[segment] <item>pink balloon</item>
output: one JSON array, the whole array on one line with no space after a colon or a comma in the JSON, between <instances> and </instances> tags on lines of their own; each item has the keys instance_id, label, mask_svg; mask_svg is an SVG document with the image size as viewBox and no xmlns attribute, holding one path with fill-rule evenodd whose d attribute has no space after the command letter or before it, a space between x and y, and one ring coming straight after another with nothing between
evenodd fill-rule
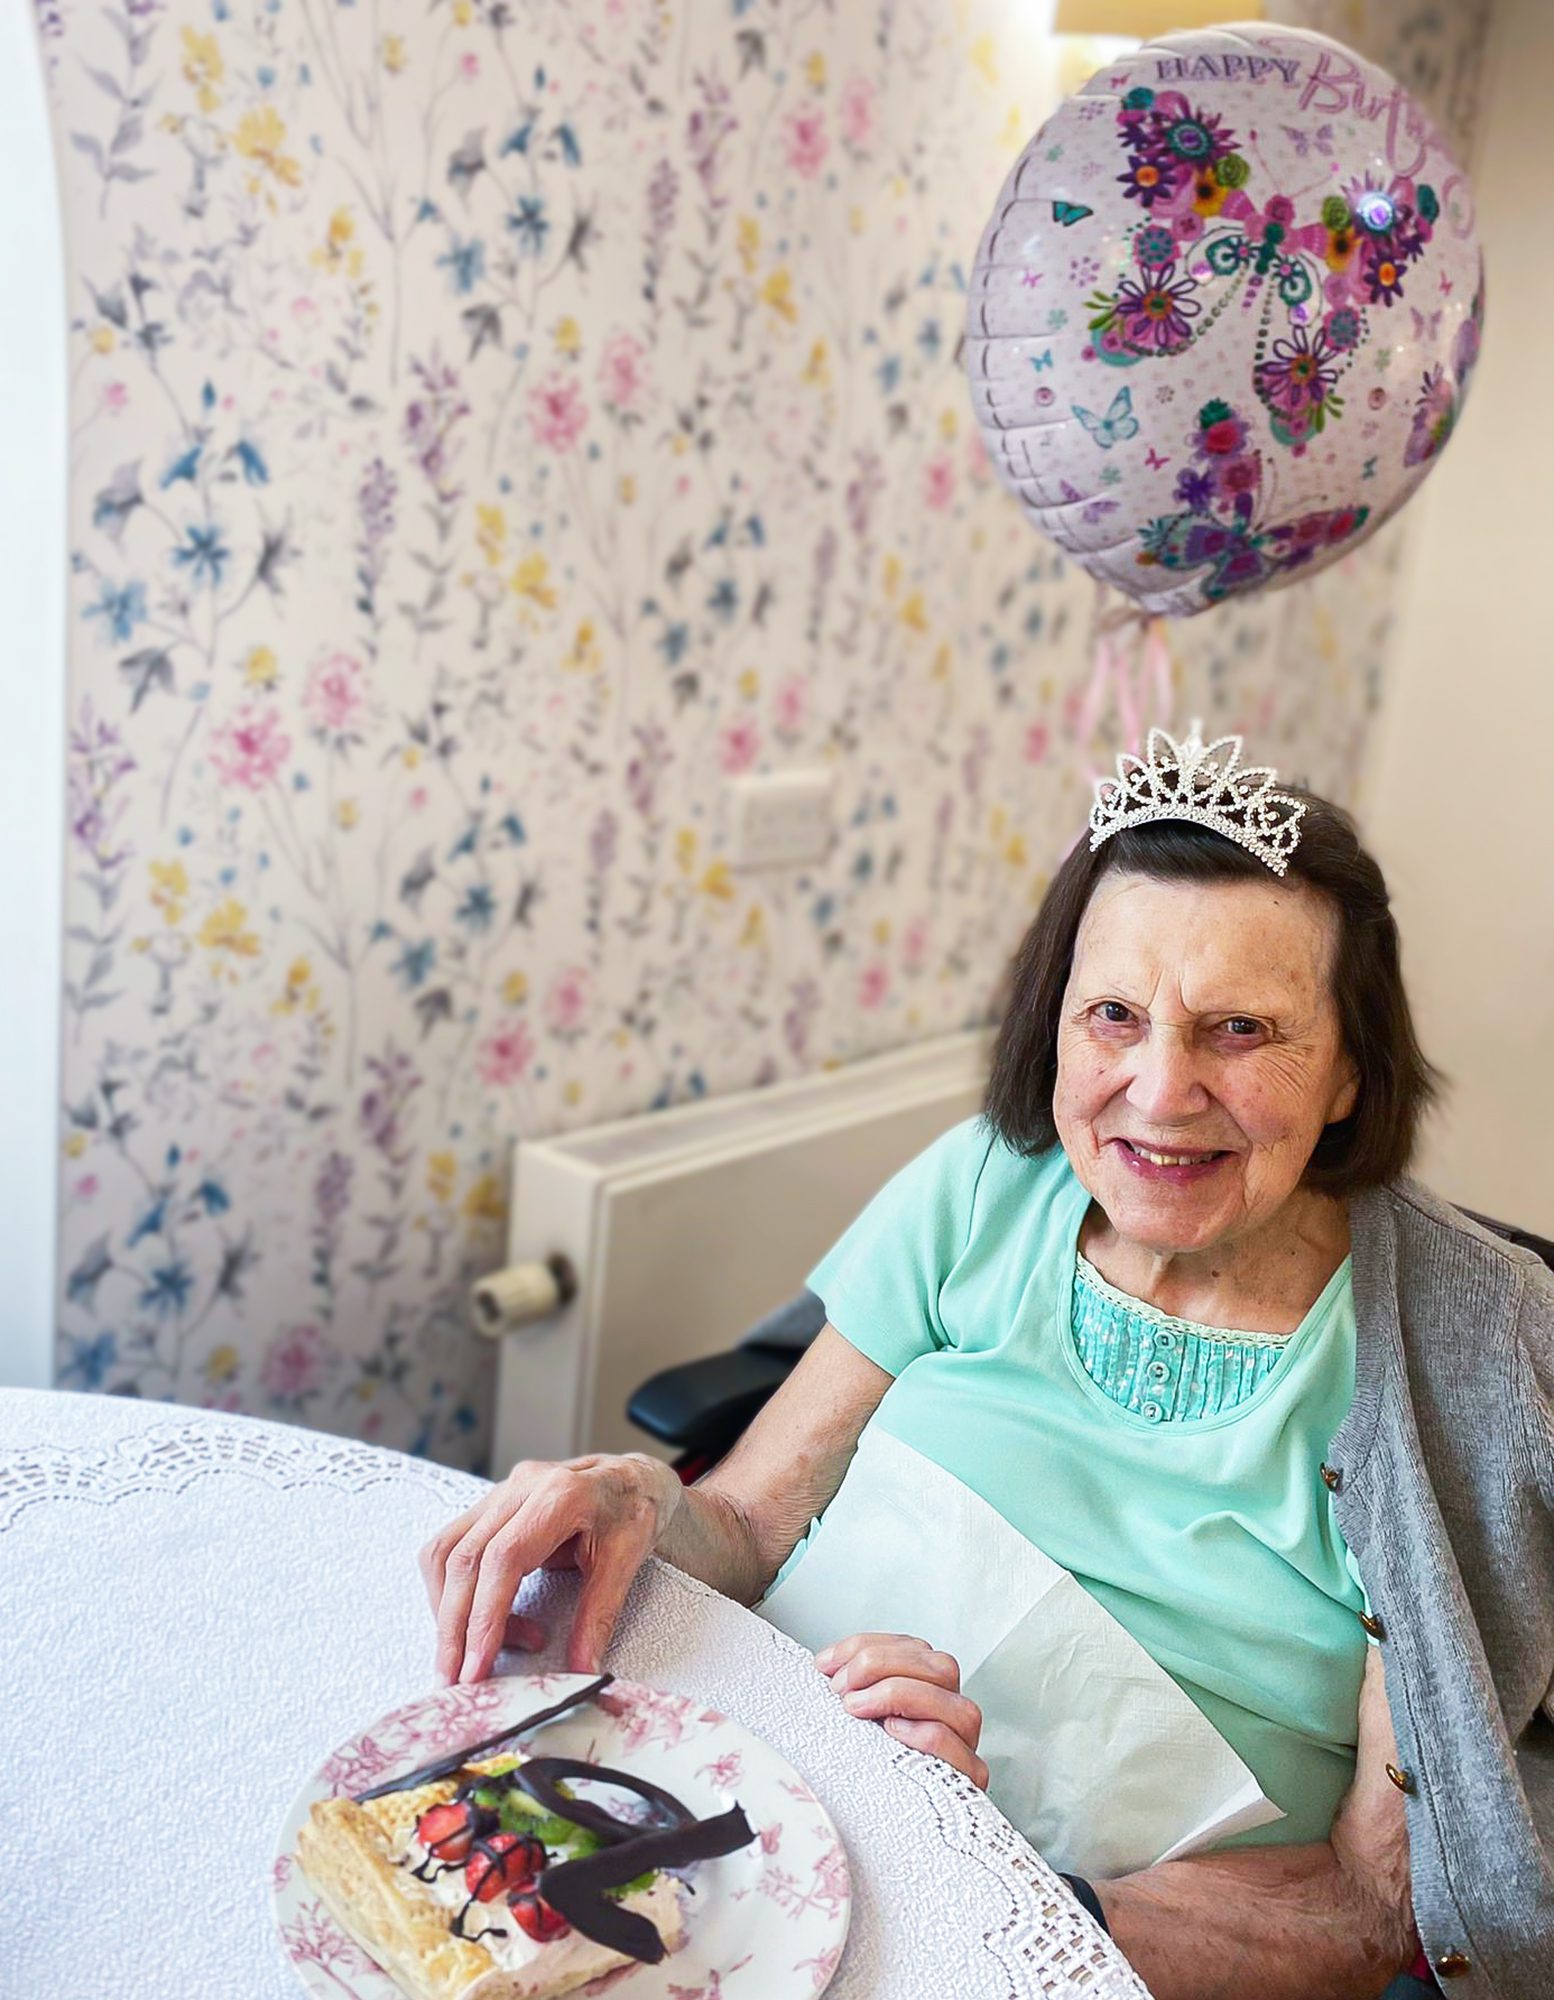
<instances>
[{"instance_id":1,"label":"pink balloon","mask_svg":"<svg viewBox=\"0 0 1554 2000\"><path fill-rule=\"evenodd\" d=\"M1032 522L1092 574L1157 613L1190 615L1235 594L1297 582L1351 551L1401 507L1427 474L1457 421L1482 337L1483 278L1470 185L1418 105L1388 74L1327 38L1296 29L1248 27L1175 34L1103 68L1039 130L1007 178L979 246L971 280L965 357L975 412L993 464Z\"/></svg>"}]
</instances>

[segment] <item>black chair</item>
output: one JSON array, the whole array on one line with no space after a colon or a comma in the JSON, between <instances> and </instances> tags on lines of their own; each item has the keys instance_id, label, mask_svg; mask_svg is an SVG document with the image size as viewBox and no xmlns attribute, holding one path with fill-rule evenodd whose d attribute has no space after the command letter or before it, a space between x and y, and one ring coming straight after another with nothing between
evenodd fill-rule
<instances>
[{"instance_id":1,"label":"black chair","mask_svg":"<svg viewBox=\"0 0 1554 2000\"><path fill-rule=\"evenodd\" d=\"M693 1480L723 1457L786 1377L826 1322L822 1299L807 1290L752 1326L734 1349L664 1370L638 1388L627 1403L629 1421L681 1454L675 1464L683 1479ZM1470 1211L1462 1211L1482 1227L1537 1254L1554 1271L1554 1241Z\"/></svg>"},{"instance_id":2,"label":"black chair","mask_svg":"<svg viewBox=\"0 0 1554 2000\"><path fill-rule=\"evenodd\" d=\"M723 1457L797 1363L826 1322L826 1310L819 1296L807 1289L751 1327L734 1349L664 1370L640 1386L628 1400L627 1416L637 1427L679 1451L677 1470L689 1481Z\"/></svg>"}]
</instances>

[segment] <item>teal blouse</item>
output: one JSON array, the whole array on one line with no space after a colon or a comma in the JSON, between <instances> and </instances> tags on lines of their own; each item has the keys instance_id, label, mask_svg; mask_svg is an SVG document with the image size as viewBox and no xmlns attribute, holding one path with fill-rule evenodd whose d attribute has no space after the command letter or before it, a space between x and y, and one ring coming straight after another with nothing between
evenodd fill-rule
<instances>
[{"instance_id":1,"label":"teal blouse","mask_svg":"<svg viewBox=\"0 0 1554 2000\"><path fill-rule=\"evenodd\" d=\"M1291 1335L1273 1335L1217 1329L1172 1317L1111 1287L1081 1253L1077 1256L1070 1326L1084 1370L1114 1403L1152 1422L1176 1422L1228 1412L1253 1396L1278 1368Z\"/></svg>"},{"instance_id":2,"label":"teal blouse","mask_svg":"<svg viewBox=\"0 0 1554 2000\"><path fill-rule=\"evenodd\" d=\"M960 1479L1093 1594L1204 1712L1287 1816L1230 1844L1322 1840L1353 1773L1366 1638L1358 1617L1366 1603L1319 1472L1326 1451L1354 1396L1356 1327L1347 1259L1291 1335L1223 1334L1163 1315L1111 1289L1078 1254L1079 1230L1091 1201L1059 1148L1033 1159L1010 1152L979 1117L949 1131L886 1186L809 1277L833 1326L895 1378L871 1420Z\"/></svg>"}]
</instances>

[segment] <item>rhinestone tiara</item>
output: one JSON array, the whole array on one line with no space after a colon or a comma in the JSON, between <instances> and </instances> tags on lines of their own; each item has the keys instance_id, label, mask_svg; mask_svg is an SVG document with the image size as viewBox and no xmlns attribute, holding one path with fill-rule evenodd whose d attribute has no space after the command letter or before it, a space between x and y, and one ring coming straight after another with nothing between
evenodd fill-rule
<instances>
[{"instance_id":1,"label":"rhinestone tiara","mask_svg":"<svg viewBox=\"0 0 1554 2000\"><path fill-rule=\"evenodd\" d=\"M1306 804L1272 789L1278 772L1266 767L1240 767L1243 738L1231 734L1205 745L1197 719L1180 742L1159 726L1149 730L1143 759L1126 752L1117 757L1117 777L1097 779L1089 821L1092 853L1113 834L1130 827L1162 820L1183 820L1202 825L1239 844L1282 878L1298 843Z\"/></svg>"}]
</instances>

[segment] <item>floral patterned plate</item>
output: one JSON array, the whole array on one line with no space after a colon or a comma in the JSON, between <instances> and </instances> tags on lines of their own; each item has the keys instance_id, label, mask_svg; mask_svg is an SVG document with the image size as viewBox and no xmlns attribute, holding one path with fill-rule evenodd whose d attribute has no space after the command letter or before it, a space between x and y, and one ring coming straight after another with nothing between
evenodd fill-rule
<instances>
[{"instance_id":1,"label":"floral patterned plate","mask_svg":"<svg viewBox=\"0 0 1554 2000\"><path fill-rule=\"evenodd\" d=\"M617 1991L633 2000L797 2000L822 1993L840 1962L850 1915L849 1865L835 1828L811 1789L775 1751L728 1718L688 1697L616 1680L597 1700L543 1726L520 1745L630 1770L661 1785L703 1818L740 1803L759 1838L743 1851L700 1865L691 1873L684 1944L658 1966L609 1975L586 1992ZM446 1689L387 1715L341 1746L299 1791L285 1819L272 1872L273 1898L282 1944L310 1996L332 2000L401 2000L401 1989L340 1930L297 1864L295 1835L315 1800L360 1791L398 1772L407 1772L557 1700L587 1676L508 1676Z\"/></svg>"}]
</instances>

